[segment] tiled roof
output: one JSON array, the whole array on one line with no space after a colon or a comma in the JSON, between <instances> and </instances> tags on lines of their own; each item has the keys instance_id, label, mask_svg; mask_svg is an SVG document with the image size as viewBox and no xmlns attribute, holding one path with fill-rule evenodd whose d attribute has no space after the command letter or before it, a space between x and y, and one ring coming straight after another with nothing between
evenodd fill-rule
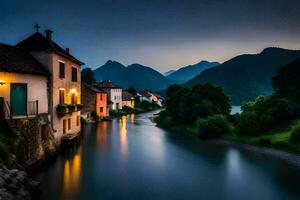
<instances>
[{"instance_id":1,"label":"tiled roof","mask_svg":"<svg viewBox=\"0 0 300 200\"><path fill-rule=\"evenodd\" d=\"M48 51L52 52L52 51L77 63L81 65L83 64L85 64L74 57L68 52L57 44L52 40L47 39L45 36L38 32L37 32L35 33L26 39L22 41L15 46L22 48L23 48L29 51Z\"/></svg>"},{"instance_id":2,"label":"tiled roof","mask_svg":"<svg viewBox=\"0 0 300 200\"><path fill-rule=\"evenodd\" d=\"M120 88L121 90L121 87L115 85L109 80L103 80L105 81L101 81L101 82L97 84L97 88Z\"/></svg>"},{"instance_id":3,"label":"tiled roof","mask_svg":"<svg viewBox=\"0 0 300 200\"><path fill-rule=\"evenodd\" d=\"M142 96L147 97L151 97L151 95L149 91L145 90L139 90L136 92Z\"/></svg>"},{"instance_id":4,"label":"tiled roof","mask_svg":"<svg viewBox=\"0 0 300 200\"><path fill-rule=\"evenodd\" d=\"M4 44L0 44L0 71L5 72L21 73L28 74L33 74L48 75L49 73L44 66L40 63L31 55L26 51L16 47Z\"/></svg>"},{"instance_id":5,"label":"tiled roof","mask_svg":"<svg viewBox=\"0 0 300 200\"><path fill-rule=\"evenodd\" d=\"M124 101L128 101L133 100L131 99L135 97L130 93L126 91L122 91L122 100Z\"/></svg>"},{"instance_id":6,"label":"tiled roof","mask_svg":"<svg viewBox=\"0 0 300 200\"><path fill-rule=\"evenodd\" d=\"M85 84L86 83L81 83L82 89L90 90L91 91L95 93L106 93L106 92L100 89L95 87L96 86Z\"/></svg>"}]
</instances>

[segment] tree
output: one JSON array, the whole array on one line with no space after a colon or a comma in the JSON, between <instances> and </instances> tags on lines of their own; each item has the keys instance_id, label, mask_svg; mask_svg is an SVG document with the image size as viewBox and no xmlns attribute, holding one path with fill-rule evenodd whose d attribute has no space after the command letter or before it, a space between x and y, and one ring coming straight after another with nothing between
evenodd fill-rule
<instances>
[{"instance_id":1,"label":"tree","mask_svg":"<svg viewBox=\"0 0 300 200\"><path fill-rule=\"evenodd\" d=\"M133 95L137 95L135 94L137 93L135 88L131 86L126 90Z\"/></svg>"},{"instance_id":2,"label":"tree","mask_svg":"<svg viewBox=\"0 0 300 200\"><path fill-rule=\"evenodd\" d=\"M86 68L82 70L81 73L81 82L88 84L88 85L96 83L96 81L94 73L92 69L90 68Z\"/></svg>"},{"instance_id":3,"label":"tree","mask_svg":"<svg viewBox=\"0 0 300 200\"><path fill-rule=\"evenodd\" d=\"M280 68L277 73L273 78L273 82L272 82L275 95L280 97L287 98L294 100L295 102L299 102L300 100L300 89L299 91L300 85L300 59L298 59L293 62L292 63Z\"/></svg>"}]
</instances>

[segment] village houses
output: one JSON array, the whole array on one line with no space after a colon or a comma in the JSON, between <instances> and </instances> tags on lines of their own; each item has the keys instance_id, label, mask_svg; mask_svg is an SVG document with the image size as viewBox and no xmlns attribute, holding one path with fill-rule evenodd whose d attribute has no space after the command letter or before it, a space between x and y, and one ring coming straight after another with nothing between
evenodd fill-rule
<instances>
[{"instance_id":1,"label":"village houses","mask_svg":"<svg viewBox=\"0 0 300 200\"><path fill-rule=\"evenodd\" d=\"M122 91L122 107L126 107L135 108L135 102L134 95L133 95L130 93L126 91Z\"/></svg>"},{"instance_id":2,"label":"village houses","mask_svg":"<svg viewBox=\"0 0 300 200\"><path fill-rule=\"evenodd\" d=\"M80 122L80 111L82 107L80 96L80 67L83 63L74 57L69 53L69 49L64 49L57 44L52 39L52 30L45 30L45 36L38 31L19 43L15 46L1 45L0 58L0 97L2 102L1 109L6 115L10 115L14 118L30 117L36 114L43 113L47 114L47 116L52 134L58 143L63 135L68 133L77 134L81 131Z\"/></svg>"},{"instance_id":3,"label":"village houses","mask_svg":"<svg viewBox=\"0 0 300 200\"><path fill-rule=\"evenodd\" d=\"M113 84L110 80L103 80L105 81L101 81L101 82L94 85L95 87L104 91L107 92L108 97L107 95L109 101L111 101L110 109L115 110L121 110L122 108L122 88Z\"/></svg>"}]
</instances>

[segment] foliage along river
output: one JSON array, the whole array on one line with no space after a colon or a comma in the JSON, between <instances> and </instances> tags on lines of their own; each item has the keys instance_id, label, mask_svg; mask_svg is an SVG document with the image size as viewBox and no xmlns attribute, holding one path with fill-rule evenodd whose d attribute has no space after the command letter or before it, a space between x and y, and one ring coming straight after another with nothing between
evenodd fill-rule
<instances>
[{"instance_id":1,"label":"foliage along river","mask_svg":"<svg viewBox=\"0 0 300 200\"><path fill-rule=\"evenodd\" d=\"M287 199L300 199L300 169L282 161L255 153L247 152L219 144L201 141L191 135L170 133L157 127L151 122L150 118L154 112L134 116L134 115L97 124L90 124L85 127L83 140L80 146L61 155L48 167L41 172L38 177L41 182L41 199L68 199L72 200L121 199L220 199L255 200L262 199L266 200Z\"/></svg>"}]
</instances>

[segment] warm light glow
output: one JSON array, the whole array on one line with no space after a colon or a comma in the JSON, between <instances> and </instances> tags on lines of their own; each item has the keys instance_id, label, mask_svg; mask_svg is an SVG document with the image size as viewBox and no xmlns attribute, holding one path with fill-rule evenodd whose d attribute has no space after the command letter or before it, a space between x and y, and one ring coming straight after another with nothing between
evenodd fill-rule
<instances>
[{"instance_id":1,"label":"warm light glow","mask_svg":"<svg viewBox=\"0 0 300 200\"><path fill-rule=\"evenodd\" d=\"M122 116L121 118L120 129L120 146L121 154L121 158L123 162L127 159L127 153L128 149L127 142L127 135L126 124L127 118L126 116Z\"/></svg>"},{"instance_id":2,"label":"warm light glow","mask_svg":"<svg viewBox=\"0 0 300 200\"><path fill-rule=\"evenodd\" d=\"M5 85L7 83L5 81L1 80L0 81L0 85Z\"/></svg>"},{"instance_id":3,"label":"warm light glow","mask_svg":"<svg viewBox=\"0 0 300 200\"><path fill-rule=\"evenodd\" d=\"M69 91L72 93L77 93L76 89L73 88Z\"/></svg>"}]
</instances>

